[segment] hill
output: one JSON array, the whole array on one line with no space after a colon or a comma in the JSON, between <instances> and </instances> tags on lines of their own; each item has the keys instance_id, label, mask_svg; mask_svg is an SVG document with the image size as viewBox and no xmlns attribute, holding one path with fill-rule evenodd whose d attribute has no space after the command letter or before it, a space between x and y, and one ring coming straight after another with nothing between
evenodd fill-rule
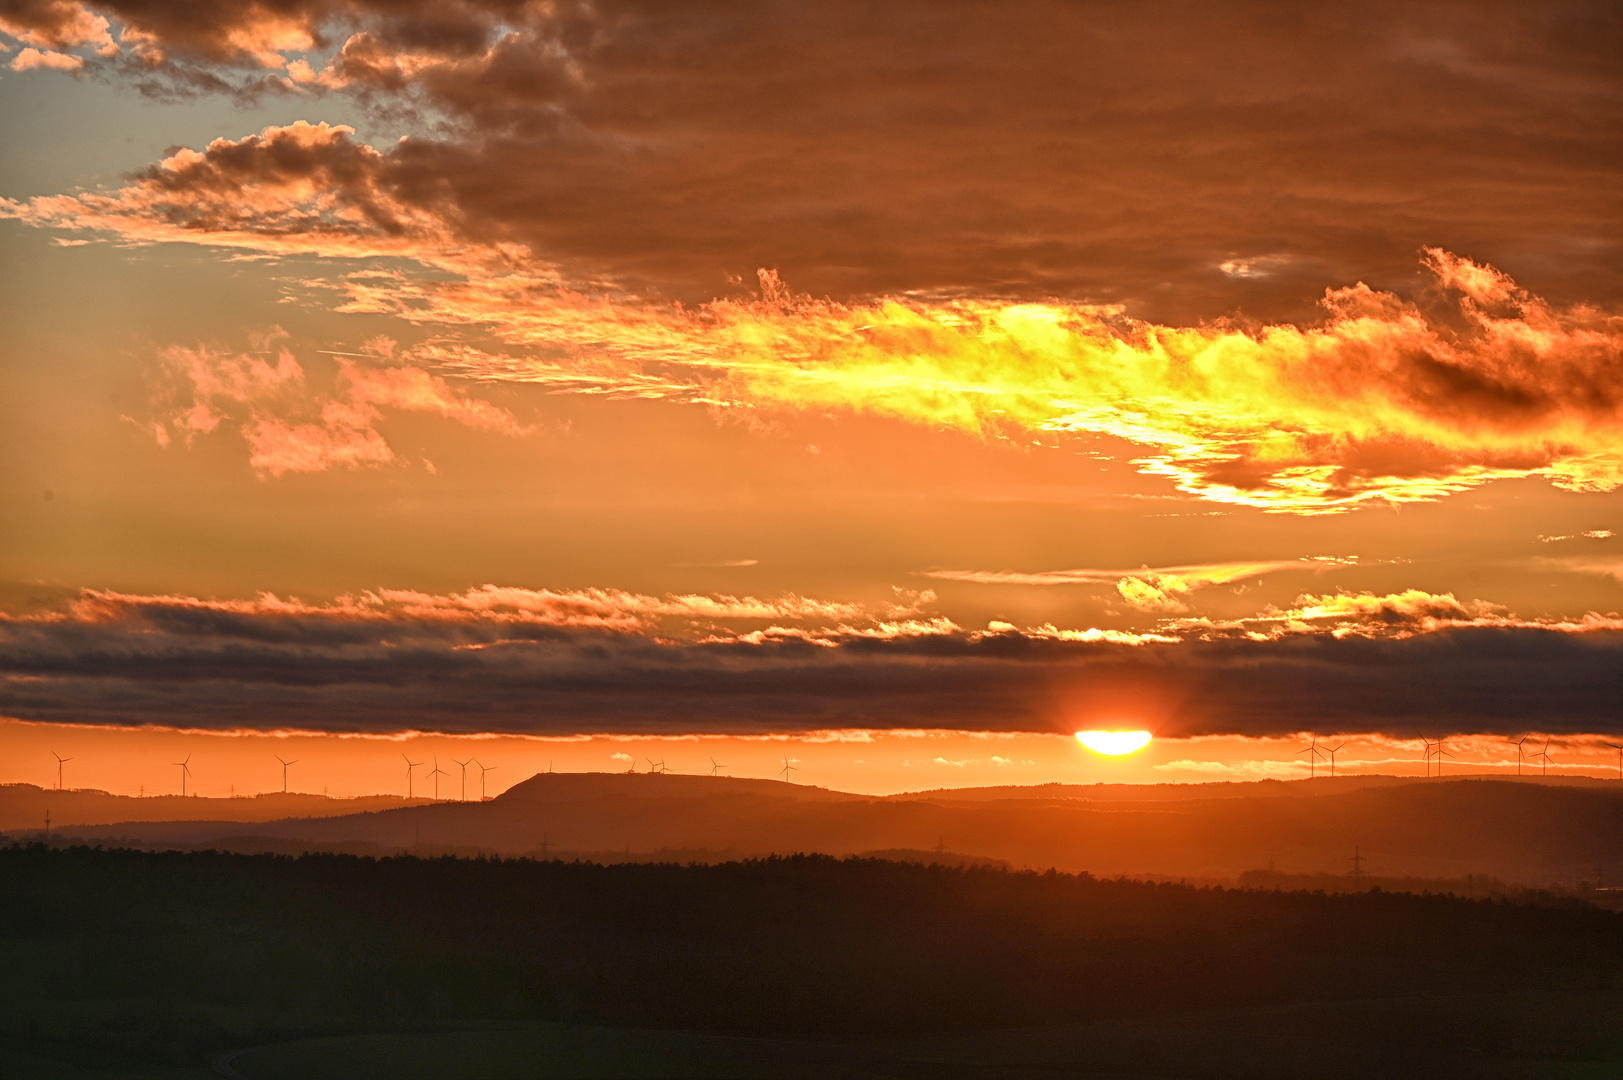
<instances>
[{"instance_id":1,"label":"hill","mask_svg":"<svg viewBox=\"0 0 1623 1080\"><path fill-rule=\"evenodd\" d=\"M377 795L346 799L301 793L273 793L225 798L169 795L140 797L118 795L95 789L54 790L22 783L0 785L0 831L41 830L48 812L54 827L86 825L114 822L158 822L184 820L259 822L306 816L328 816L430 803L428 799L409 800L395 796Z\"/></svg>"},{"instance_id":2,"label":"hill","mask_svg":"<svg viewBox=\"0 0 1623 1080\"><path fill-rule=\"evenodd\" d=\"M1623 881L1623 788L1614 782L1576 785L1481 779L1274 783L1253 788L1181 786L1179 798L1128 799L1120 788L1099 799L1011 789L991 799L954 791L874 798L773 781L651 774L539 774L486 803L428 802L356 813L256 821L246 830L242 820L123 821L64 829L66 835L95 842L190 847L231 839L232 850L347 850L359 853L417 850L645 861L663 851L682 861L710 861L771 853L820 852L837 855L893 850L944 851L1026 867L1115 875L1232 880L1245 871L1271 868L1280 873L1346 874L1356 847L1363 871L1389 878L1459 878L1476 874L1534 886Z\"/></svg>"}]
</instances>

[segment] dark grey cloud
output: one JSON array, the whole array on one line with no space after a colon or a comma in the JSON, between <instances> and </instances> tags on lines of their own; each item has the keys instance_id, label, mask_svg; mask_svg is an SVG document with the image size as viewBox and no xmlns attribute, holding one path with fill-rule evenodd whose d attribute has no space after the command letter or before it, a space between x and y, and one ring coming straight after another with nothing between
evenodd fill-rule
<instances>
[{"instance_id":1,"label":"dark grey cloud","mask_svg":"<svg viewBox=\"0 0 1623 1080\"><path fill-rule=\"evenodd\" d=\"M302 32L336 92L357 94L385 114L416 113L421 134L403 160L427 198L455 200L473 237L522 241L578 281L613 281L646 294L704 301L768 266L799 290L844 299L909 292L1124 302L1139 317L1181 323L1238 311L1261 318L1306 318L1326 284L1412 285L1416 250L1429 244L1499 266L1557 304L1623 297L1623 160L1614 152L1623 118L1623 13L1603 2L1426 4L956 3L460 3L96 0L89 8L147 35L147 50L104 62L139 79L216 78L239 88L282 84L254 55ZM4 0L0 19L45 26L78 6Z\"/></svg>"},{"instance_id":2,"label":"dark grey cloud","mask_svg":"<svg viewBox=\"0 0 1623 1080\"><path fill-rule=\"evenodd\" d=\"M1460 733L1623 733L1623 632L1463 626L1396 638L1299 634L1262 642L1237 638L1132 645L1056 640L1023 634L834 635L819 643L801 639L687 641L589 629L400 615L366 620L334 614L227 613L131 603L113 617L0 623L0 714L31 720L201 728L534 733L779 733L834 728L943 728L997 731L1069 731L1104 719L1142 722L1164 736L1219 734L1273 735L1311 729L1437 735Z\"/></svg>"}]
</instances>

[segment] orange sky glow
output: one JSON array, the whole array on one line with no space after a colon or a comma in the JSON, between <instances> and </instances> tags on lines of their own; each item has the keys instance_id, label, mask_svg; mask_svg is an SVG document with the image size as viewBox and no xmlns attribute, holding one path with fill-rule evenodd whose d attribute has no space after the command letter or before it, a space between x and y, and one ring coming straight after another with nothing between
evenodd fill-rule
<instances>
[{"instance_id":1,"label":"orange sky glow","mask_svg":"<svg viewBox=\"0 0 1623 1080\"><path fill-rule=\"evenodd\" d=\"M172 763L190 759L188 793L217 798L281 791L282 759L289 760L288 791L343 797L376 794L407 795L407 759L424 763L413 771L412 795L431 798L437 790L429 773L435 762L447 773L437 780L440 799L464 798L462 761L468 761L466 798L479 798L479 765L485 765L485 794L493 796L538 772L647 772L659 765L676 772L781 780L786 758L792 782L873 795L956 787L1044 784L1177 783L1307 779L1309 734L1280 738L1210 737L1153 741L1143 750L1113 758L1091 752L1064 735L920 730L823 731L787 736L446 736L411 732L339 736L293 731L269 733L115 729L8 721L0 724L0 735L14 755L5 781L56 787L57 754L70 759L63 767L64 786L128 795L179 795L181 771ZM1337 749L1334 774L1429 775L1423 741L1364 735L1320 737L1321 750ZM1617 779L1617 750L1598 737L1551 737L1548 763L1536 759L1547 743L1540 734L1526 742L1520 775ZM1442 776L1518 776L1516 745L1510 740L1477 736L1446 740ZM1329 754L1317 755L1313 775L1331 776Z\"/></svg>"},{"instance_id":2,"label":"orange sky glow","mask_svg":"<svg viewBox=\"0 0 1623 1080\"><path fill-rule=\"evenodd\" d=\"M765 9L462 0L428 9L373 0L262 6L64 0L0 7L0 139L20 148L0 172L0 781L54 785L57 752L72 786L169 792L186 754L204 793L279 789L281 754L299 791L405 791L402 756L493 762L492 794L542 769L731 771L872 793L969 785L1282 779L1330 768L1305 746L1336 746L1338 772L1423 773L1427 740L1444 740L1446 772L1514 773L1516 740L1533 733L1549 775L1615 777L1623 639L1623 192L1617 58L1578 5L1537 20L1515 4L1309 12L1285 31L1266 5L1087 12L830 5ZM1144 750L1107 759L1073 737L1085 729L1150 731Z\"/></svg>"}]
</instances>

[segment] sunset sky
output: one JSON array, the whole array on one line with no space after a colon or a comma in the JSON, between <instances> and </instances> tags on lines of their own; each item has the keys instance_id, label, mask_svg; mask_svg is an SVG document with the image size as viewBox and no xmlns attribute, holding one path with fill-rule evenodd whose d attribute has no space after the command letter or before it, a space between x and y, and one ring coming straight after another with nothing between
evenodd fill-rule
<instances>
[{"instance_id":1,"label":"sunset sky","mask_svg":"<svg viewBox=\"0 0 1623 1080\"><path fill-rule=\"evenodd\" d=\"M1339 769L1420 773L1423 737L1449 739L1448 770L1515 772L1514 740L1533 732L1553 775L1616 776L1623 717L1623 23L1615 4L539 3L522 0L0 0L0 692L0 782L56 783L55 753L73 757L68 785L170 791L189 752L206 794L280 789L282 754L300 791L404 791L403 754L497 761L491 793L543 769L670 768L760 776L873 792L995 783L1195 781L1307 775L1306 739L1348 744ZM1150 730L1151 748L1117 762L1071 737L1085 728Z\"/></svg>"}]
</instances>

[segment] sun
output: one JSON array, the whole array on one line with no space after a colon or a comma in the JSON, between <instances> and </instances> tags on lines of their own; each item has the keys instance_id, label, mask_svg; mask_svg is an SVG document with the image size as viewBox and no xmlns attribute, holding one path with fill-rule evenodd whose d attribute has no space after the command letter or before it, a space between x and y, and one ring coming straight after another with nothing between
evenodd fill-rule
<instances>
[{"instance_id":1,"label":"sun","mask_svg":"<svg viewBox=\"0 0 1623 1080\"><path fill-rule=\"evenodd\" d=\"M1099 754L1111 756L1117 756L1129 754L1141 749L1151 741L1151 733L1144 731L1115 731L1092 730L1076 732L1076 738L1085 746Z\"/></svg>"}]
</instances>

